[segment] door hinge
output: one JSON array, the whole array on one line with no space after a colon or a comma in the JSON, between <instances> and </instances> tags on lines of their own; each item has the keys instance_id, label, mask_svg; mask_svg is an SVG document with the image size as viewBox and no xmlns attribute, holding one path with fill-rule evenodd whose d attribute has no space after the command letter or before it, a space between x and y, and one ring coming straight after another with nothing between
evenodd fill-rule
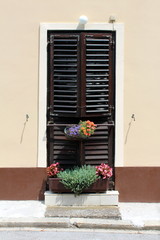
<instances>
[{"instance_id":1,"label":"door hinge","mask_svg":"<svg viewBox=\"0 0 160 240\"><path fill-rule=\"evenodd\" d=\"M112 50L113 49L115 48L115 41L113 37L110 37L110 42Z\"/></svg>"}]
</instances>

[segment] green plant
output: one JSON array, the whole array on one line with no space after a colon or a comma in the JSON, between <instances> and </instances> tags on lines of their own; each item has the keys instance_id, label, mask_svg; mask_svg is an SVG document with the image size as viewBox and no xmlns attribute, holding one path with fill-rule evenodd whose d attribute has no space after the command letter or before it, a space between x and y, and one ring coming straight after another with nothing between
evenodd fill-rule
<instances>
[{"instance_id":1,"label":"green plant","mask_svg":"<svg viewBox=\"0 0 160 240\"><path fill-rule=\"evenodd\" d=\"M81 167L76 167L73 169L67 169L64 171L57 174L58 177L61 178L61 181L67 189L69 189L77 195L79 195L83 190L87 188L97 180L100 177L96 175L96 168L89 165L87 166L85 165Z\"/></svg>"}]
</instances>

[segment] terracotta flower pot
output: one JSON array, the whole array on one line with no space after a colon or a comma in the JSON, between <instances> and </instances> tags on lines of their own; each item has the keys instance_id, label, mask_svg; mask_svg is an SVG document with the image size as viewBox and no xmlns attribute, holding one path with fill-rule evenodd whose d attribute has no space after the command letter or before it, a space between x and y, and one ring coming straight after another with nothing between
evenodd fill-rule
<instances>
[{"instance_id":1,"label":"terracotta flower pot","mask_svg":"<svg viewBox=\"0 0 160 240\"><path fill-rule=\"evenodd\" d=\"M99 179L88 188L83 191L85 193L96 193L105 192L107 190L108 186L108 179ZM61 183L59 178L50 178L48 179L49 185L49 190L55 193L71 193L71 190L70 189L66 189L64 185Z\"/></svg>"}]
</instances>

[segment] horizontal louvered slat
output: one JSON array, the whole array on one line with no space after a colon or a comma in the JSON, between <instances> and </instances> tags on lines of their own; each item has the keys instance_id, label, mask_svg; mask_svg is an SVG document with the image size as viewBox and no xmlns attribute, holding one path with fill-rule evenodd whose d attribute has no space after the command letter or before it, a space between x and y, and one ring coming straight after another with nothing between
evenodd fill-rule
<instances>
[{"instance_id":1,"label":"horizontal louvered slat","mask_svg":"<svg viewBox=\"0 0 160 240\"><path fill-rule=\"evenodd\" d=\"M92 153L94 156L95 159L95 156L103 154L101 155L104 155L108 154L108 151L107 150L103 150L99 151L97 150L93 150L92 149ZM91 151L85 151L86 155L90 154L91 152ZM96 158L97 158L97 157L96 156Z\"/></svg>"},{"instance_id":2,"label":"horizontal louvered slat","mask_svg":"<svg viewBox=\"0 0 160 240\"><path fill-rule=\"evenodd\" d=\"M77 43L77 41L78 40L74 39L69 38L71 39L67 38L61 38L60 34L58 39L58 37L56 34L57 38L55 39L55 43L59 42L63 43L63 42L67 43L65 42L72 43ZM70 37L72 37L71 35ZM64 36L64 35L63 34L63 36Z\"/></svg>"},{"instance_id":3,"label":"horizontal louvered slat","mask_svg":"<svg viewBox=\"0 0 160 240\"><path fill-rule=\"evenodd\" d=\"M60 57L62 61L63 60L62 57L64 57L66 62L73 57L78 57L77 56L76 54L67 54L69 53L65 54L64 53L62 54L63 53L56 54L55 52L54 56L56 59L56 61L60 59ZM74 56L74 55L75 55L76 56ZM69 59L66 59L67 58Z\"/></svg>"},{"instance_id":4,"label":"horizontal louvered slat","mask_svg":"<svg viewBox=\"0 0 160 240\"><path fill-rule=\"evenodd\" d=\"M93 103L96 102L97 104L97 101L98 100L91 99L93 100L87 100L87 102L91 103L89 102ZM106 100L105 102L102 98L101 100L99 100L98 99L99 103L106 102ZM89 107L89 106L88 105L88 107Z\"/></svg>"},{"instance_id":5,"label":"horizontal louvered slat","mask_svg":"<svg viewBox=\"0 0 160 240\"><path fill-rule=\"evenodd\" d=\"M70 83L76 83L76 80L74 80L66 79L68 80L64 79L60 81L55 79L54 82L57 83L61 84L66 83L66 81Z\"/></svg>"},{"instance_id":6,"label":"horizontal louvered slat","mask_svg":"<svg viewBox=\"0 0 160 240\"><path fill-rule=\"evenodd\" d=\"M58 84L60 85L54 85L55 89L56 87L59 88L65 88L67 90L68 89L72 89L73 87L73 89L77 87L73 85L67 86L69 85L64 85Z\"/></svg>"},{"instance_id":7,"label":"horizontal louvered slat","mask_svg":"<svg viewBox=\"0 0 160 240\"><path fill-rule=\"evenodd\" d=\"M56 105L55 103L54 107L56 108L57 107L61 108L65 108L67 105L62 104L64 105ZM74 107L72 106L73 109L77 107ZM68 105L68 106L69 106L70 105Z\"/></svg>"},{"instance_id":8,"label":"horizontal louvered slat","mask_svg":"<svg viewBox=\"0 0 160 240\"><path fill-rule=\"evenodd\" d=\"M63 103L64 105L64 101L62 100L56 100L54 101L56 105L56 103ZM76 103L76 101L73 101L69 100L71 101L67 100L68 105L69 104L72 103Z\"/></svg>"},{"instance_id":9,"label":"horizontal louvered slat","mask_svg":"<svg viewBox=\"0 0 160 240\"><path fill-rule=\"evenodd\" d=\"M67 101L69 98L74 99L72 98L76 99L76 95L62 95L58 94L57 96L55 93L54 97L58 99L58 98L62 99L64 98L68 98ZM56 100L56 99L55 98L55 100Z\"/></svg>"},{"instance_id":10,"label":"horizontal louvered slat","mask_svg":"<svg viewBox=\"0 0 160 240\"><path fill-rule=\"evenodd\" d=\"M108 47L109 45L110 44L105 44L99 43L101 44L86 44L88 48L89 46L92 47L100 47L100 49L103 47ZM86 39L89 41L90 41L90 39ZM100 40L99 39L99 41L100 41Z\"/></svg>"},{"instance_id":11,"label":"horizontal louvered slat","mask_svg":"<svg viewBox=\"0 0 160 240\"><path fill-rule=\"evenodd\" d=\"M89 37L87 37L87 41L88 40L91 42L101 42L99 43L104 42L109 42L109 39L107 38L92 38L94 39L90 38L94 36L93 35L89 35ZM96 35L97 35L97 34L96 33Z\"/></svg>"},{"instance_id":12,"label":"horizontal louvered slat","mask_svg":"<svg viewBox=\"0 0 160 240\"><path fill-rule=\"evenodd\" d=\"M66 75L66 74L61 74L60 72L59 74L55 73L54 77L55 77L55 80L60 79L61 78L63 80L65 79L67 83L68 82L68 78L72 78L72 80L78 75L74 74L71 75L71 74ZM58 78L56 79L56 78ZM66 78L66 79L65 78ZM76 80L76 79L75 80Z\"/></svg>"},{"instance_id":13,"label":"horizontal louvered slat","mask_svg":"<svg viewBox=\"0 0 160 240\"><path fill-rule=\"evenodd\" d=\"M68 49L68 48L72 48L73 46L77 46L77 44L73 44L73 43L72 44L56 44L56 43L54 45L57 48L60 47L60 49L64 47L64 48L67 48ZM55 41L56 42L56 41Z\"/></svg>"},{"instance_id":14,"label":"horizontal louvered slat","mask_svg":"<svg viewBox=\"0 0 160 240\"><path fill-rule=\"evenodd\" d=\"M98 64L94 63L96 64L88 64L85 66L90 67L108 67L108 64Z\"/></svg>"},{"instance_id":15,"label":"horizontal louvered slat","mask_svg":"<svg viewBox=\"0 0 160 240\"><path fill-rule=\"evenodd\" d=\"M77 71L76 69L56 69L54 70L55 74L56 77L58 74L55 73L57 72L63 73L64 71L64 73L71 72L74 74L74 72L78 72ZM69 67L68 65L67 67Z\"/></svg>"},{"instance_id":16,"label":"horizontal louvered slat","mask_svg":"<svg viewBox=\"0 0 160 240\"><path fill-rule=\"evenodd\" d=\"M94 73L95 72L102 72L100 73L105 72L105 73L109 72L109 69L97 69L99 68L95 69L96 68L90 69L92 68L88 68L85 70L89 72L90 71Z\"/></svg>"},{"instance_id":17,"label":"horizontal louvered slat","mask_svg":"<svg viewBox=\"0 0 160 240\"><path fill-rule=\"evenodd\" d=\"M101 82L103 84L107 82L109 80L106 79L100 80L99 79L97 84L97 80L93 78L91 79L87 78L86 81L86 83L92 83L93 81L93 85L95 83L98 85L96 86L101 86ZM91 86L92 86L92 85L91 84Z\"/></svg>"},{"instance_id":18,"label":"horizontal louvered slat","mask_svg":"<svg viewBox=\"0 0 160 240\"><path fill-rule=\"evenodd\" d=\"M86 76L89 77L93 77L93 79L101 77L102 80L107 80L107 78L105 77L109 76L107 73L105 74L98 73L94 74L96 73L90 74L92 73L86 73ZM99 80L99 79L98 78L98 80Z\"/></svg>"},{"instance_id":19,"label":"horizontal louvered slat","mask_svg":"<svg viewBox=\"0 0 160 240\"><path fill-rule=\"evenodd\" d=\"M89 63L93 62L93 64L95 60L97 63L102 63L103 62L108 63L109 61L109 59L104 59L106 58L100 59L102 58L98 59L98 58L93 59L95 58L89 59L91 58L88 59L87 57L86 62L91 62ZM97 55L96 56L97 58ZM109 55L108 54L108 56L109 56Z\"/></svg>"},{"instance_id":20,"label":"horizontal louvered slat","mask_svg":"<svg viewBox=\"0 0 160 240\"><path fill-rule=\"evenodd\" d=\"M92 95L94 94L90 95L88 93L87 98L98 98L102 99L102 97L107 98L107 95L102 94L104 95ZM107 100L107 99L106 98L106 100Z\"/></svg>"},{"instance_id":21,"label":"horizontal louvered slat","mask_svg":"<svg viewBox=\"0 0 160 240\"><path fill-rule=\"evenodd\" d=\"M109 57L109 54L96 54L96 57L105 57L105 58ZM95 52L94 54L92 53L88 53L87 52L86 57L95 57ZM99 61L101 58L98 59ZM92 58L92 60L93 60L93 59ZM97 60L97 59L96 59L96 60Z\"/></svg>"},{"instance_id":22,"label":"horizontal louvered slat","mask_svg":"<svg viewBox=\"0 0 160 240\"><path fill-rule=\"evenodd\" d=\"M95 87L98 88L108 87L109 86L105 84L101 84L97 83L98 84L87 84L86 86L90 88L95 88ZM91 89L91 90L92 90L93 89ZM108 92L108 89L107 90Z\"/></svg>"},{"instance_id":23,"label":"horizontal louvered slat","mask_svg":"<svg viewBox=\"0 0 160 240\"><path fill-rule=\"evenodd\" d=\"M108 89L103 89L105 88L98 90L100 89L90 89L90 86L88 87L89 89L86 90L86 93L92 93L96 92L97 94L97 92L101 93L108 92ZM94 88L98 88L96 87L98 86L94 87Z\"/></svg>"},{"instance_id":24,"label":"horizontal louvered slat","mask_svg":"<svg viewBox=\"0 0 160 240\"><path fill-rule=\"evenodd\" d=\"M105 53L110 50L107 49L87 49L87 51L90 55L90 52L95 52L96 55L96 52L101 53L102 52L106 52L103 54L107 54Z\"/></svg>"},{"instance_id":25,"label":"horizontal louvered slat","mask_svg":"<svg viewBox=\"0 0 160 240\"><path fill-rule=\"evenodd\" d=\"M65 67L67 66L68 67L76 67L78 65L76 64L65 64L67 65L61 64L54 64L55 67L60 67L58 68Z\"/></svg>"},{"instance_id":26,"label":"horizontal louvered slat","mask_svg":"<svg viewBox=\"0 0 160 240\"><path fill-rule=\"evenodd\" d=\"M91 156L87 156L86 154L85 158L85 162L88 164L90 163L86 161L93 160L98 163L97 164L97 165L101 163L103 159L104 160L106 161L108 158L105 153L102 155L100 155L100 152L99 154ZM96 155L96 160L95 158Z\"/></svg>"},{"instance_id":27,"label":"horizontal louvered slat","mask_svg":"<svg viewBox=\"0 0 160 240\"><path fill-rule=\"evenodd\" d=\"M70 62L68 63L77 62L77 59L75 58L68 58L70 59L65 59L65 61L63 59L54 59L54 62L57 63L62 63L63 64L65 62L67 63Z\"/></svg>"},{"instance_id":28,"label":"horizontal louvered slat","mask_svg":"<svg viewBox=\"0 0 160 240\"><path fill-rule=\"evenodd\" d=\"M57 52L60 52L59 56L60 54L60 57L62 52L64 55L65 51L68 55L68 51L71 55L72 54L74 55L77 51L73 49L67 49L69 50L65 49L55 49L54 52L55 50L55 55L58 56ZM55 46L56 48L56 45ZM73 47L73 46L72 45L72 47ZM70 52L71 52L71 53L70 53Z\"/></svg>"},{"instance_id":29,"label":"horizontal louvered slat","mask_svg":"<svg viewBox=\"0 0 160 240\"><path fill-rule=\"evenodd\" d=\"M92 103L93 104L88 106L88 111L91 110L92 107L94 111L94 108L98 108L100 111L102 108L102 111L104 107L108 107L108 105L106 104L100 104L96 105L98 104L95 105ZM104 102L105 102L105 101L104 100ZM95 111L96 111L96 110L95 109Z\"/></svg>"},{"instance_id":30,"label":"horizontal louvered slat","mask_svg":"<svg viewBox=\"0 0 160 240\"><path fill-rule=\"evenodd\" d=\"M55 90L53 91L57 94L58 93L62 94L60 93L76 93L76 91L74 90Z\"/></svg>"}]
</instances>

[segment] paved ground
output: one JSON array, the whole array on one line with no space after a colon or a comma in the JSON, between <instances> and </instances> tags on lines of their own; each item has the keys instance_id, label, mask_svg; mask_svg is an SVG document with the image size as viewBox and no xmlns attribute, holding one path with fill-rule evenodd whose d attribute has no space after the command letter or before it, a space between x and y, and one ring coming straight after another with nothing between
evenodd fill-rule
<instances>
[{"instance_id":1,"label":"paved ground","mask_svg":"<svg viewBox=\"0 0 160 240\"><path fill-rule=\"evenodd\" d=\"M65 239L74 240L108 240L106 239L113 240L159 240L160 236L158 233L131 233L127 232L127 233L108 232L100 231L102 232L92 231L79 231L81 232L73 231L50 231L46 230L40 231L33 231L29 230L27 231L0 231L1 239L8 240L12 239L17 240L41 240L52 239L67 240Z\"/></svg>"},{"instance_id":2,"label":"paved ground","mask_svg":"<svg viewBox=\"0 0 160 240\"><path fill-rule=\"evenodd\" d=\"M0 218L28 218L33 217L39 218L44 217L46 207L43 202L37 201L0 201Z\"/></svg>"},{"instance_id":3,"label":"paved ground","mask_svg":"<svg viewBox=\"0 0 160 240\"><path fill-rule=\"evenodd\" d=\"M120 212L123 220L130 220L136 225L143 225L144 221L160 221L160 203L119 203Z\"/></svg>"},{"instance_id":4,"label":"paved ground","mask_svg":"<svg viewBox=\"0 0 160 240\"><path fill-rule=\"evenodd\" d=\"M37 201L0 201L0 227L28 227L32 226L39 227L54 227L58 228L63 227L71 228L69 227L86 228L99 228L104 229L108 228L113 229L115 228L120 229L132 229L132 227L137 227L147 229L156 229L160 230L160 203L119 203L119 208L121 215L121 220L96 219L90 218L86 219L82 218L72 218L68 217L62 218L64 217L56 218L45 218L46 207L43 202Z\"/></svg>"}]
</instances>

